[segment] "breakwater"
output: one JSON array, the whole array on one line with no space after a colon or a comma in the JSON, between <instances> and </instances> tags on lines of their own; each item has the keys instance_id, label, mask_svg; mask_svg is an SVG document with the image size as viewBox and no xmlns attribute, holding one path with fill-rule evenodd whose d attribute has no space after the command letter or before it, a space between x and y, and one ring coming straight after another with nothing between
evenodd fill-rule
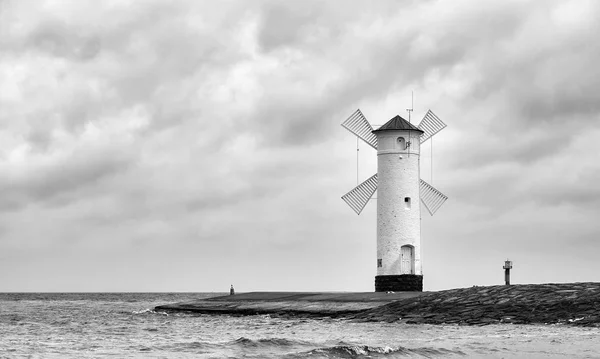
<instances>
[{"instance_id":1,"label":"breakwater","mask_svg":"<svg viewBox=\"0 0 600 359\"><path fill-rule=\"evenodd\" d=\"M228 296L223 296L173 304L157 306L154 310L163 311L183 311L207 314L259 315L266 314L280 316L329 317L346 317L399 300L411 298L424 294L420 292L375 293L371 292L362 293L276 292L252 292Z\"/></svg>"},{"instance_id":2,"label":"breakwater","mask_svg":"<svg viewBox=\"0 0 600 359\"><path fill-rule=\"evenodd\" d=\"M600 283L589 283L536 284L463 288L427 293L415 298L400 300L361 312L349 317L357 320L413 323L479 325L504 323L525 324L566 324L582 326L600 326Z\"/></svg>"},{"instance_id":3,"label":"breakwater","mask_svg":"<svg viewBox=\"0 0 600 359\"><path fill-rule=\"evenodd\" d=\"M565 324L577 326L593 326L600 327L600 283L584 283L536 284L502 286L479 286L433 292L361 293L302 293L280 292L257 292L203 299L194 301L157 306L157 311L184 311L211 314L223 314L246 315L266 314L278 316L332 317L369 322L396 322L412 324L444 324L477 325L508 323L521 324Z\"/></svg>"}]
</instances>

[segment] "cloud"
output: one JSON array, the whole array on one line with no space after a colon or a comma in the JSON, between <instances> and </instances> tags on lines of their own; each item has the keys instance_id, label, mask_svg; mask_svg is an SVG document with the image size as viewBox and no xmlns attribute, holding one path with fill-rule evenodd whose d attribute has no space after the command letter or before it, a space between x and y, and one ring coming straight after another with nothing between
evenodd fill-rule
<instances>
[{"instance_id":1,"label":"cloud","mask_svg":"<svg viewBox=\"0 0 600 359\"><path fill-rule=\"evenodd\" d=\"M44 203L51 206L63 204L65 202L85 200L86 196L85 190L96 187L100 183L131 168L134 164L136 159L127 153L121 152L114 148L92 148L90 149L77 149L69 153L58 154L51 156L44 154L44 158L28 158L27 162L23 162L10 166L3 166L5 169L4 174L0 177L2 192L0 207L6 210L14 210L27 204Z\"/></svg>"},{"instance_id":2,"label":"cloud","mask_svg":"<svg viewBox=\"0 0 600 359\"><path fill-rule=\"evenodd\" d=\"M356 142L338 124L359 107L373 124L380 124L409 107L411 91L415 93L414 123L431 107L449 126L424 147L421 159L422 178L429 178L432 143L436 187L451 198L434 218L424 219L424 247L431 289L486 280L492 273L466 273L456 264L451 282L439 277L449 252L490 260L507 252L530 259L539 247L550 257L559 252L543 247L552 230L576 221L571 236L587 244L597 231L591 226L598 201L596 162L599 110L595 95L600 88L596 64L600 48L596 40L599 6L594 2L549 1L543 8L534 2L354 1L344 5L307 1L284 4L272 1L218 3L153 1L99 3L3 2L0 26L0 204L4 221L0 249L11 258L23 258L52 256L75 265L76 261L59 253L66 249L100 267L170 262L174 268L162 268L174 282L161 289L190 288L175 272L221 273L204 281L208 291L236 277L257 289L371 290L374 249L374 206L356 219L339 197L356 184ZM376 171L375 152L361 148L359 177ZM122 279L127 291L140 282L139 273ZM512 238L510 250L496 244L505 236ZM55 274L68 275L76 283L78 276L57 267ZM22 283L10 282L7 288L24 288ZM309 261L314 271L301 276ZM98 279L109 287L110 276ZM29 284L43 281L27 276Z\"/></svg>"}]
</instances>

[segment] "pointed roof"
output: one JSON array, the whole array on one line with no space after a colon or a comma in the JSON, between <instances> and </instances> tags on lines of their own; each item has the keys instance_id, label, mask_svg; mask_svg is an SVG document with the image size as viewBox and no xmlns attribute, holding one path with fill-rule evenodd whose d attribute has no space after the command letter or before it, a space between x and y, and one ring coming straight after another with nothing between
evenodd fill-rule
<instances>
[{"instance_id":1,"label":"pointed roof","mask_svg":"<svg viewBox=\"0 0 600 359\"><path fill-rule=\"evenodd\" d=\"M379 131L407 130L412 131L417 131L423 133L424 131L418 128L407 121L403 118L397 115L377 129L371 132L375 133Z\"/></svg>"}]
</instances>

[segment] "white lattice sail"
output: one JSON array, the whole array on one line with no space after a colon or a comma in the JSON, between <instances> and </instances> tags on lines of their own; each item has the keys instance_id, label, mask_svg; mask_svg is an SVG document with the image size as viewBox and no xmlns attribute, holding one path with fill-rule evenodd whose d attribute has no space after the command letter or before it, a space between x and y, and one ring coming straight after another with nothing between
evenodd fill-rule
<instances>
[{"instance_id":1,"label":"white lattice sail","mask_svg":"<svg viewBox=\"0 0 600 359\"><path fill-rule=\"evenodd\" d=\"M426 141L441 130L446 127L446 124L442 121L430 110L428 111L420 123L417 127L424 132L420 138L420 143L424 143Z\"/></svg>"},{"instance_id":2,"label":"white lattice sail","mask_svg":"<svg viewBox=\"0 0 600 359\"><path fill-rule=\"evenodd\" d=\"M374 193L377 189L377 173L366 180L343 196L341 198L358 214L360 214Z\"/></svg>"},{"instance_id":3,"label":"white lattice sail","mask_svg":"<svg viewBox=\"0 0 600 359\"><path fill-rule=\"evenodd\" d=\"M376 136L372 133L373 129L372 127L359 109L357 109L352 115L341 124L344 128L360 138L368 144L377 150L377 140Z\"/></svg>"},{"instance_id":4,"label":"white lattice sail","mask_svg":"<svg viewBox=\"0 0 600 359\"><path fill-rule=\"evenodd\" d=\"M448 198L448 197L432 186L423 180L421 178L420 183L420 191L421 201L424 205L432 217L434 214Z\"/></svg>"}]
</instances>

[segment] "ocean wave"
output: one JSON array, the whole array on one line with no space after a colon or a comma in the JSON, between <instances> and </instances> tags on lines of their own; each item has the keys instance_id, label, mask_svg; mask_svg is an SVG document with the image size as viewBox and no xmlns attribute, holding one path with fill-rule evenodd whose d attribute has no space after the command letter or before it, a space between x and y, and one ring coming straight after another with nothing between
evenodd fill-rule
<instances>
[{"instance_id":1,"label":"ocean wave","mask_svg":"<svg viewBox=\"0 0 600 359\"><path fill-rule=\"evenodd\" d=\"M307 345L307 343L302 341L282 338L271 338L257 339L255 340L244 337L237 338L239 339L222 342L198 341L179 343L175 343L159 348L172 350L178 352L192 350L198 353L198 349L201 352L211 351L218 352L222 350L229 350L236 347L241 350L257 351L266 353L274 351L276 352L280 349Z\"/></svg>"},{"instance_id":2,"label":"ocean wave","mask_svg":"<svg viewBox=\"0 0 600 359\"><path fill-rule=\"evenodd\" d=\"M389 357L424 357L428 358L453 355L460 356L466 356L464 352L457 350L451 350L443 348L432 348L428 347L414 348L408 348L400 346L383 346L357 345L341 342L334 346L317 348L305 351L289 353L284 357L289 358L366 358ZM223 344L227 346L233 345L248 348L263 349L293 347L306 346L314 348L315 344L304 341L281 338L250 339L245 337L241 337L237 339Z\"/></svg>"},{"instance_id":3,"label":"ocean wave","mask_svg":"<svg viewBox=\"0 0 600 359\"><path fill-rule=\"evenodd\" d=\"M218 352L224 349L222 345L217 344L208 342L198 341L194 341L192 342L186 342L172 343L165 345L158 345L154 347L159 350L167 351L176 353L185 352L192 352L197 354L202 353Z\"/></svg>"},{"instance_id":4,"label":"ocean wave","mask_svg":"<svg viewBox=\"0 0 600 359\"><path fill-rule=\"evenodd\" d=\"M327 358L363 358L386 357L420 356L428 358L440 356L456 355L465 356L466 354L457 350L456 351L443 348L409 348L398 346L399 347L358 345L339 345L335 346L315 349L305 352L289 356L291 357L302 358L307 357L316 358L320 357Z\"/></svg>"},{"instance_id":5,"label":"ocean wave","mask_svg":"<svg viewBox=\"0 0 600 359\"><path fill-rule=\"evenodd\" d=\"M159 312L153 310L148 308L149 309L145 309L138 311L133 311L132 314L137 314L135 315L144 314L156 314L161 315L168 316L168 313L159 311Z\"/></svg>"},{"instance_id":6,"label":"ocean wave","mask_svg":"<svg viewBox=\"0 0 600 359\"><path fill-rule=\"evenodd\" d=\"M226 344L230 344L247 347L264 347L273 346L282 347L300 345L307 345L307 343L303 341L286 339L287 338L268 338L252 340L244 337L241 337L237 339Z\"/></svg>"}]
</instances>

